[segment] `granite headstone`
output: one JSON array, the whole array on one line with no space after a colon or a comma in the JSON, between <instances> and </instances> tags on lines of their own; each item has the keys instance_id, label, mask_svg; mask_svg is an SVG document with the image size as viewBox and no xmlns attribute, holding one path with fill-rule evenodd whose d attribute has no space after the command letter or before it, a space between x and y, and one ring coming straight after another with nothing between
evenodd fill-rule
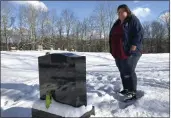
<instances>
[{"instance_id":1,"label":"granite headstone","mask_svg":"<svg viewBox=\"0 0 171 118\"><path fill-rule=\"evenodd\" d=\"M55 53L51 54L47 54L43 56L38 57L39 76L40 94L40 98L41 100L45 100L46 94L49 90L52 94L53 99L57 102L70 105L75 107L79 107L83 105L87 106L86 81L86 58L85 56L81 56L71 53Z\"/></svg>"}]
</instances>

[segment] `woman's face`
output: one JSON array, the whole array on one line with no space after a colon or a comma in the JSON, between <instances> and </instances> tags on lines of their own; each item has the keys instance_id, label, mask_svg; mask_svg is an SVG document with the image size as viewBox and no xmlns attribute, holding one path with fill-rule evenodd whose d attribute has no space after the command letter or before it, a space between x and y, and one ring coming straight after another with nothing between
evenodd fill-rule
<instances>
[{"instance_id":1,"label":"woman's face","mask_svg":"<svg viewBox=\"0 0 171 118\"><path fill-rule=\"evenodd\" d=\"M118 16L120 20L124 20L127 16L128 15L124 8L120 8L118 11Z\"/></svg>"}]
</instances>

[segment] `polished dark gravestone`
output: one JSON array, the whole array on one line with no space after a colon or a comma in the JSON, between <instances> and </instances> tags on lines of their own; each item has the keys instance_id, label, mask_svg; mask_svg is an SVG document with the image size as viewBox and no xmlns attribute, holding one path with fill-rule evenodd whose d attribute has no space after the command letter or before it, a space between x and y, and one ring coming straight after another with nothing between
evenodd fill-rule
<instances>
[{"instance_id":1,"label":"polished dark gravestone","mask_svg":"<svg viewBox=\"0 0 171 118\"><path fill-rule=\"evenodd\" d=\"M75 107L79 107L83 105L87 105L86 83L86 60L85 56L80 56L75 54L69 53L56 53L52 54L48 54L44 56L42 56L38 58L39 70L39 74L40 94L40 99L45 100L45 96L47 92L47 91L51 91L53 97L55 101L66 104L71 105Z\"/></svg>"},{"instance_id":2,"label":"polished dark gravestone","mask_svg":"<svg viewBox=\"0 0 171 118\"><path fill-rule=\"evenodd\" d=\"M38 57L39 76L40 96L40 100L36 101L33 106L32 111L32 117L65 117L65 116L70 117L69 113L74 109L78 112L80 107L82 110L82 116L79 117L88 117L92 114L93 116L94 112L94 108L90 105L87 105L86 82L86 58L85 56L81 56L71 53L57 53L49 54L51 53L46 53L46 55ZM50 110L45 108L45 103L46 93L51 91L52 95L53 101L50 106ZM68 110L67 108L66 110L66 114L64 113L60 115L60 111L63 107L64 106L66 108L73 107ZM53 110L55 107L56 111ZM68 107L67 107L64 105L68 105Z\"/></svg>"}]
</instances>

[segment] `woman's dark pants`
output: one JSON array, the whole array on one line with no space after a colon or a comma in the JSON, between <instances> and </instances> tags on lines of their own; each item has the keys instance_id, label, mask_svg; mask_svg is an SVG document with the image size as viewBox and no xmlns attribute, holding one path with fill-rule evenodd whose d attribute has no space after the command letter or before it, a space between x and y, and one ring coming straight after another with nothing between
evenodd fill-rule
<instances>
[{"instance_id":1,"label":"woman's dark pants","mask_svg":"<svg viewBox=\"0 0 171 118\"><path fill-rule=\"evenodd\" d=\"M132 55L127 59L123 59L125 60L119 59L115 59L116 64L120 72L121 80L122 78L123 89L128 89L128 91L135 92L136 92L137 88L137 77L135 71L135 69L139 59L140 59L141 55Z\"/></svg>"}]
</instances>

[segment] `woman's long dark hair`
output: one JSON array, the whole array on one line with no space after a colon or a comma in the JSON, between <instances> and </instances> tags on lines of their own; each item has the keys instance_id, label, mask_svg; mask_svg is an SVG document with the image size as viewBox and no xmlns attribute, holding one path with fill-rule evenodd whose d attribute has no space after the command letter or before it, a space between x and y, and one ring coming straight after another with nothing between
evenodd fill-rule
<instances>
[{"instance_id":1,"label":"woman's long dark hair","mask_svg":"<svg viewBox=\"0 0 171 118\"><path fill-rule=\"evenodd\" d=\"M123 5L119 5L117 9L118 12L120 8L126 9L125 10L128 14L129 17L132 13L128 6L125 4L121 4Z\"/></svg>"}]
</instances>

